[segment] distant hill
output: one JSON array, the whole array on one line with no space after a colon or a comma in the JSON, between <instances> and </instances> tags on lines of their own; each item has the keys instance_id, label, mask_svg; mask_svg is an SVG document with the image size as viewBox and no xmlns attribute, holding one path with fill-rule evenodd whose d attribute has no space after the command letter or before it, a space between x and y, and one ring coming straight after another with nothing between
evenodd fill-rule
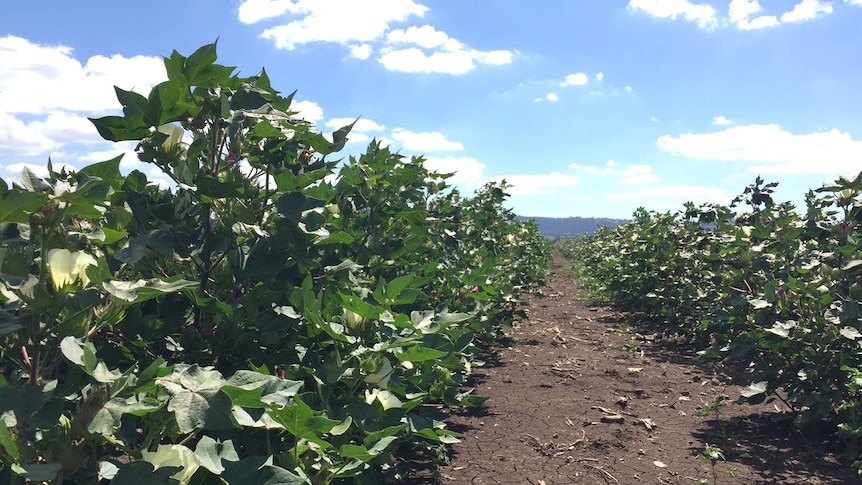
<instances>
[{"instance_id":1,"label":"distant hill","mask_svg":"<svg viewBox=\"0 0 862 485\"><path fill-rule=\"evenodd\" d=\"M622 219L600 218L570 217L564 218L536 217L531 217L517 216L516 220L531 220L536 222L538 226L540 234L552 239L569 236L577 236L585 234L591 234L601 227L614 227L629 221Z\"/></svg>"}]
</instances>

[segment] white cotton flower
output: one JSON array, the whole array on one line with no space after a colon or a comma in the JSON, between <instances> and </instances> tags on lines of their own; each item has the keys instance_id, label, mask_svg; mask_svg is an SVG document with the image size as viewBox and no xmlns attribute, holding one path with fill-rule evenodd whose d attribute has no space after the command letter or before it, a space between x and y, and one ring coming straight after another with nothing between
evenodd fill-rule
<instances>
[{"instance_id":1,"label":"white cotton flower","mask_svg":"<svg viewBox=\"0 0 862 485\"><path fill-rule=\"evenodd\" d=\"M158 446L156 452L142 451L142 455L143 459L153 465L156 470L162 467L181 467L182 470L171 476L183 484L187 484L199 467L200 461L193 451L183 445L165 445L163 444Z\"/></svg>"},{"instance_id":2,"label":"white cotton flower","mask_svg":"<svg viewBox=\"0 0 862 485\"><path fill-rule=\"evenodd\" d=\"M157 131L168 136L162 145L162 149L169 150L179 143L182 139L185 132L182 127L174 124L165 124L157 127Z\"/></svg>"},{"instance_id":3,"label":"white cotton flower","mask_svg":"<svg viewBox=\"0 0 862 485\"><path fill-rule=\"evenodd\" d=\"M88 286L90 280L86 273L87 266L97 266L98 263L94 257L88 254L78 251L73 252L66 249L56 248L49 251L47 262L55 289L59 289L76 282L80 280L82 287Z\"/></svg>"},{"instance_id":4,"label":"white cotton flower","mask_svg":"<svg viewBox=\"0 0 862 485\"><path fill-rule=\"evenodd\" d=\"M348 309L343 308L342 312L344 320L347 325L351 330L355 331L363 326L365 322L365 318L354 312Z\"/></svg>"},{"instance_id":5,"label":"white cotton flower","mask_svg":"<svg viewBox=\"0 0 862 485\"><path fill-rule=\"evenodd\" d=\"M371 391L365 390L365 402L370 405L376 400L382 404L384 410L401 407L403 403L392 393L386 390L376 389Z\"/></svg>"}]
</instances>

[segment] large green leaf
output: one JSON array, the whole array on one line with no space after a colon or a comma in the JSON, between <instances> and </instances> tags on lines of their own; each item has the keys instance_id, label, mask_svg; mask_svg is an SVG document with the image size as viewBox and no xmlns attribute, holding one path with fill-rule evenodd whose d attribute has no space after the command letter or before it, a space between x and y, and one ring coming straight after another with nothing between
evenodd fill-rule
<instances>
[{"instance_id":1,"label":"large green leaf","mask_svg":"<svg viewBox=\"0 0 862 485\"><path fill-rule=\"evenodd\" d=\"M206 368L195 365L179 364L174 367L174 372L168 376L155 380L158 384L168 390L171 394L171 398L168 404L168 410L174 413L180 432L187 433L204 426L211 415L210 411L211 403L220 389L225 383L221 373L211 368ZM223 411L229 413L229 407Z\"/></svg>"},{"instance_id":2,"label":"large green leaf","mask_svg":"<svg viewBox=\"0 0 862 485\"><path fill-rule=\"evenodd\" d=\"M32 192L24 191L16 189L12 189L0 201L0 222L12 222L25 224L29 222L31 214L45 205L48 201L48 194L44 193Z\"/></svg>"},{"instance_id":3,"label":"large green leaf","mask_svg":"<svg viewBox=\"0 0 862 485\"><path fill-rule=\"evenodd\" d=\"M298 394L290 405L282 407L271 406L267 412L274 420L285 427L292 435L315 443L324 448L331 448L330 444L319 436L324 433L329 433L340 422L326 417L321 413L313 411Z\"/></svg>"},{"instance_id":4,"label":"large green leaf","mask_svg":"<svg viewBox=\"0 0 862 485\"><path fill-rule=\"evenodd\" d=\"M208 436L203 436L197 445L194 452L200 461L200 465L216 475L219 475L226 470L221 461L236 462L241 461L231 439L223 442L218 441Z\"/></svg>"}]
</instances>

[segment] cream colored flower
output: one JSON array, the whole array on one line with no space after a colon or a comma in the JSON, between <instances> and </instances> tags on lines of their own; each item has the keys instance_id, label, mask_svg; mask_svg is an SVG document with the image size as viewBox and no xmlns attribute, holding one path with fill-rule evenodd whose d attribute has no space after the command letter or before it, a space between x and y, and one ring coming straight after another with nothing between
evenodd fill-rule
<instances>
[{"instance_id":1,"label":"cream colored flower","mask_svg":"<svg viewBox=\"0 0 862 485\"><path fill-rule=\"evenodd\" d=\"M393 408L400 408L403 403L392 393L386 390L376 389L371 391L365 390L365 402L370 405L376 400L380 402L385 410Z\"/></svg>"},{"instance_id":2,"label":"cream colored flower","mask_svg":"<svg viewBox=\"0 0 862 485\"><path fill-rule=\"evenodd\" d=\"M182 127L174 124L165 124L157 127L157 131L168 136L168 138L162 143L162 149L169 150L179 143L182 139L185 132Z\"/></svg>"},{"instance_id":3,"label":"cream colored flower","mask_svg":"<svg viewBox=\"0 0 862 485\"><path fill-rule=\"evenodd\" d=\"M347 325L351 330L355 331L363 326L365 322L365 318L354 312L348 309L344 308L342 312L344 320Z\"/></svg>"},{"instance_id":4,"label":"cream colored flower","mask_svg":"<svg viewBox=\"0 0 862 485\"><path fill-rule=\"evenodd\" d=\"M183 484L187 484L200 466L200 461L193 451L183 445L159 445L156 452L142 451L142 455L143 459L153 465L156 470L162 467L181 467L182 470L171 476Z\"/></svg>"},{"instance_id":5,"label":"cream colored flower","mask_svg":"<svg viewBox=\"0 0 862 485\"><path fill-rule=\"evenodd\" d=\"M89 266L97 266L97 262L95 258L88 254L78 251L73 252L66 249L56 248L49 251L47 263L49 268L52 280L56 289L59 289L76 282L80 280L82 287L87 286L90 281L85 269Z\"/></svg>"}]
</instances>

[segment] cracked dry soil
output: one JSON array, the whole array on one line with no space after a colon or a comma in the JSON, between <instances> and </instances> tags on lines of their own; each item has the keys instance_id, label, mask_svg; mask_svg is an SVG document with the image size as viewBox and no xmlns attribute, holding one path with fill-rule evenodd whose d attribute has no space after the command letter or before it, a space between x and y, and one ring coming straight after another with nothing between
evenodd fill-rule
<instances>
[{"instance_id":1,"label":"cracked dry soil","mask_svg":"<svg viewBox=\"0 0 862 485\"><path fill-rule=\"evenodd\" d=\"M529 297L524 303L530 317L509 331L512 344L488 356L486 365L476 370L472 381L476 394L489 398L483 407L449 415L451 428L463 433L462 442L453 446L450 462L424 483L459 484L683 484L712 483L712 468L696 456L709 444L722 449L726 458L715 465L718 484L862 484L862 479L838 457L822 449L811 435L803 439L774 403L752 406L734 404L740 389L717 367L695 363L693 350L680 341L630 326L624 315L607 308L589 306L579 299L579 289L561 256L555 255L551 264L552 275L542 297ZM723 395L728 403L720 408L721 418L695 415Z\"/></svg>"}]
</instances>

